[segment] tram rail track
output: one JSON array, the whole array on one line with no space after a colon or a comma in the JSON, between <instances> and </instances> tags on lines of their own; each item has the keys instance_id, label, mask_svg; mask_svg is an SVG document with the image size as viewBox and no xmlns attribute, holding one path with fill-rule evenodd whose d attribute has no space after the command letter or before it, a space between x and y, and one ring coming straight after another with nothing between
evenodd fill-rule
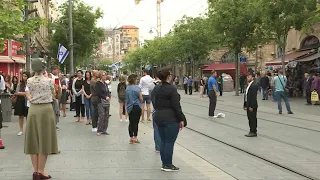
<instances>
[{"instance_id":1,"label":"tram rail track","mask_svg":"<svg viewBox=\"0 0 320 180\"><path fill-rule=\"evenodd\" d=\"M320 125L320 121L305 119L297 117L291 116L290 117L290 118L301 121L306 121L315 123L319 123ZM183 98L185 99L189 99L193 101L204 102L206 102L199 99L191 98L189 98L184 96ZM228 103L228 105L221 103L219 103L219 105L228 106L236 108L242 108L238 106L230 105ZM266 112L262 110L259 110L259 113L262 113L270 115L270 114L269 112ZM226 110L219 108L215 108L218 110L224 111ZM226 102L223 100L218 100L218 102ZM277 115L275 114L271 114L272 115ZM184 103L188 103L190 102L186 102ZM270 120L269 120L270 122L272 121ZM208 106L203 106L206 107ZM275 123L277 123L276 121Z\"/></svg>"},{"instance_id":2,"label":"tram rail track","mask_svg":"<svg viewBox=\"0 0 320 180\"><path fill-rule=\"evenodd\" d=\"M320 130L312 129L305 127L303 127L299 126L286 123L275 121L269 119L258 117L259 120L261 120L269 122L283 125L297 128L306 130L315 132L320 133ZM236 115L240 115L246 117L246 115L241 113L239 113L232 111L226 109L216 108L216 110L220 110L219 111L231 113ZM180 102L189 104L194 105L199 107L208 108L208 106L198 104L190 102L184 101L181 100ZM310 120L310 122L311 122L320 123L315 121ZM234 107L233 105L232 107ZM265 111L264 113L266 113ZM268 114L270 114L269 112ZM292 118L291 116L290 118ZM299 118L298 120L300 120ZM260 114L260 111L259 112Z\"/></svg>"},{"instance_id":3,"label":"tram rail track","mask_svg":"<svg viewBox=\"0 0 320 180\"><path fill-rule=\"evenodd\" d=\"M279 168L287 171L304 178L311 180L320 180L318 177L314 177L312 176L296 170L290 167L286 166L257 154L251 152L242 148L236 146L223 140L217 138L201 132L193 128L189 127L185 127L186 129L196 133L213 140L220 143L237 150L256 158L264 161L265 162L269 163ZM264 135L258 135L268 139L282 143L296 147L313 152L319 154L320 154L320 152L298 145L282 141L282 140L274 138ZM200 155L179 143L176 144L178 144L192 153L197 156L211 164L215 166L214 164L208 161ZM236 127L226 124L218 122L212 121L210 122L216 123L236 129L246 131L248 131L241 128ZM201 117L188 113L183 112L191 116L197 117L201 119L206 120L205 118ZM112 96L117 99L117 97L113 95ZM117 108L119 107L114 105L112 105ZM190 105L190 102L186 102L184 103L189 103ZM147 125L145 125L151 128L153 128ZM233 176L231 176L237 179L239 179Z\"/></svg>"}]
</instances>

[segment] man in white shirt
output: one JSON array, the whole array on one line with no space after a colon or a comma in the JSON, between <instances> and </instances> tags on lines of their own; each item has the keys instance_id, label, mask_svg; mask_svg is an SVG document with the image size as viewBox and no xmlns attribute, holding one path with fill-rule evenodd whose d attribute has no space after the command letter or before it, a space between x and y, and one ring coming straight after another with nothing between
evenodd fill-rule
<instances>
[{"instance_id":1,"label":"man in white shirt","mask_svg":"<svg viewBox=\"0 0 320 180\"><path fill-rule=\"evenodd\" d=\"M147 122L151 122L150 117L151 111L150 107L151 101L149 90L151 84L152 86L153 82L153 79L150 77L149 72L148 70L144 70L144 75L140 80L139 86L141 89L142 94L143 98L142 108L141 121L142 122L144 122L144 118L145 106L146 103L147 111Z\"/></svg>"},{"instance_id":2,"label":"man in white shirt","mask_svg":"<svg viewBox=\"0 0 320 180\"><path fill-rule=\"evenodd\" d=\"M0 73L0 90L2 93L5 89L5 82L2 71Z\"/></svg>"}]
</instances>

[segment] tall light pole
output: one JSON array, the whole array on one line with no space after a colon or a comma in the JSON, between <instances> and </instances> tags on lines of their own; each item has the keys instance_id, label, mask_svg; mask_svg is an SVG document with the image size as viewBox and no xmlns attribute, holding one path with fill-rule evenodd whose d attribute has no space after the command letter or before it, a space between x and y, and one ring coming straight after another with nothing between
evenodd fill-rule
<instances>
[{"instance_id":1,"label":"tall light pole","mask_svg":"<svg viewBox=\"0 0 320 180\"><path fill-rule=\"evenodd\" d=\"M157 33L158 37L161 37L161 2L162 4L164 0L155 0L157 1L156 5L157 3L157 26L156 30L157 28ZM139 4L141 0L135 0L135 4Z\"/></svg>"},{"instance_id":2,"label":"tall light pole","mask_svg":"<svg viewBox=\"0 0 320 180\"><path fill-rule=\"evenodd\" d=\"M69 10L68 8L69 16L69 42L70 54L69 52L70 60L70 74L73 74L74 72L74 61L73 52L74 48L73 41L73 34L72 17L72 0L68 0L69 4Z\"/></svg>"},{"instance_id":3,"label":"tall light pole","mask_svg":"<svg viewBox=\"0 0 320 180\"><path fill-rule=\"evenodd\" d=\"M31 63L30 46L30 34L25 34L24 37L25 38L25 42L26 46L25 45L26 52L25 50L26 54L26 71L29 72L31 71ZM24 21L28 21L29 19L29 15L32 13L37 12L37 9L29 9L30 2L31 3L36 3L39 1L37 0L28 0L24 1L27 3L24 7Z\"/></svg>"}]
</instances>

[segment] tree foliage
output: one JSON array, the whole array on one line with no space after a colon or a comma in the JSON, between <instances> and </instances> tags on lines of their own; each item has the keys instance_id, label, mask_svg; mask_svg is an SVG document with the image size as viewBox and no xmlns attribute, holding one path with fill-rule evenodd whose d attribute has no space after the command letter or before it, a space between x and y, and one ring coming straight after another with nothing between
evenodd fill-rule
<instances>
[{"instance_id":1,"label":"tree foliage","mask_svg":"<svg viewBox=\"0 0 320 180\"><path fill-rule=\"evenodd\" d=\"M74 62L76 66L82 64L92 55L94 51L97 47L100 42L104 40L104 30L96 26L98 21L103 15L101 9L94 10L93 7L86 4L81 0L73 0L73 16L72 14L73 21L73 31L74 51L74 55L75 59ZM59 43L63 44L63 45L69 49L69 44L68 9L68 2L66 2L59 7L61 15L57 21L53 23L52 28L55 32L52 36L50 42L51 56L56 57L57 52ZM66 60L64 65L68 65L70 61Z\"/></svg>"},{"instance_id":2,"label":"tree foliage","mask_svg":"<svg viewBox=\"0 0 320 180\"><path fill-rule=\"evenodd\" d=\"M44 22L42 19L38 18L32 18L25 22L23 20L23 15L22 11L24 7L24 5L29 5L23 0L3 0L0 4L0 49L4 49L4 40L13 39L16 37L14 36L30 33L34 31L38 27Z\"/></svg>"},{"instance_id":3,"label":"tree foliage","mask_svg":"<svg viewBox=\"0 0 320 180\"><path fill-rule=\"evenodd\" d=\"M312 26L311 23L315 23L315 18L320 13L317 10L317 0L280 0L282 1L274 0L259 0L264 6L262 7L264 28L270 31L272 35L275 39L277 43L281 50L282 58L282 62L283 70L285 70L285 49L287 42L288 32L293 28L297 30L301 30L304 27L309 29Z\"/></svg>"},{"instance_id":4,"label":"tree foliage","mask_svg":"<svg viewBox=\"0 0 320 180\"><path fill-rule=\"evenodd\" d=\"M125 62L130 69L135 70L140 69L141 66L150 65L164 65L171 64L178 61L176 60L182 61L193 60L200 63L201 61L206 59L210 51L215 47L214 34L210 29L209 22L208 18L204 16L196 17L195 18L191 17L184 16L178 23L174 25L173 30L164 37L158 37L152 40L147 40L145 46L134 51L129 53L125 58Z\"/></svg>"},{"instance_id":5,"label":"tree foliage","mask_svg":"<svg viewBox=\"0 0 320 180\"><path fill-rule=\"evenodd\" d=\"M213 31L218 34L217 39L220 45L229 49L234 55L235 59L236 67L238 67L239 59L239 54L244 48L250 51L256 49L258 45L264 43L264 32L261 28L261 16L260 5L258 1L254 0L208 0L209 6L209 15L212 26ZM239 95L238 88L239 72L239 68L236 68L236 74L235 78L236 84L236 95Z\"/></svg>"}]
</instances>

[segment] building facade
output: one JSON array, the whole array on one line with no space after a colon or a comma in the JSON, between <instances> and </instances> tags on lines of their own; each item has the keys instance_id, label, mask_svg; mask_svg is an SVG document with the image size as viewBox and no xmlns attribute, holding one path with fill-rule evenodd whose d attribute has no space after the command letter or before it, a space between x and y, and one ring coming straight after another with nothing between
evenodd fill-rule
<instances>
[{"instance_id":1,"label":"building facade","mask_svg":"<svg viewBox=\"0 0 320 180\"><path fill-rule=\"evenodd\" d=\"M111 59L116 62L121 60L121 50L120 46L121 46L120 40L121 34L119 30L118 30L109 29L105 30L105 41L101 43L101 49L100 49L104 58Z\"/></svg>"},{"instance_id":2,"label":"building facade","mask_svg":"<svg viewBox=\"0 0 320 180\"><path fill-rule=\"evenodd\" d=\"M31 47L31 51L33 52L30 57L42 57L46 54L48 53L48 49L49 41L48 39L49 35L48 26L45 24L39 27L38 31L37 31L30 37ZM48 0L40 0L36 3L33 3L33 8L37 9L37 12L31 14L35 17L39 17L44 19L48 22L50 21L51 17L51 13L53 9L49 7L53 4Z\"/></svg>"},{"instance_id":3,"label":"building facade","mask_svg":"<svg viewBox=\"0 0 320 180\"><path fill-rule=\"evenodd\" d=\"M117 29L120 31L121 37L120 35L121 49L121 54L126 54L126 53L135 49L139 47L140 47L139 32L139 28L135 26L129 25L124 25L126 26L122 26L119 28Z\"/></svg>"}]
</instances>

